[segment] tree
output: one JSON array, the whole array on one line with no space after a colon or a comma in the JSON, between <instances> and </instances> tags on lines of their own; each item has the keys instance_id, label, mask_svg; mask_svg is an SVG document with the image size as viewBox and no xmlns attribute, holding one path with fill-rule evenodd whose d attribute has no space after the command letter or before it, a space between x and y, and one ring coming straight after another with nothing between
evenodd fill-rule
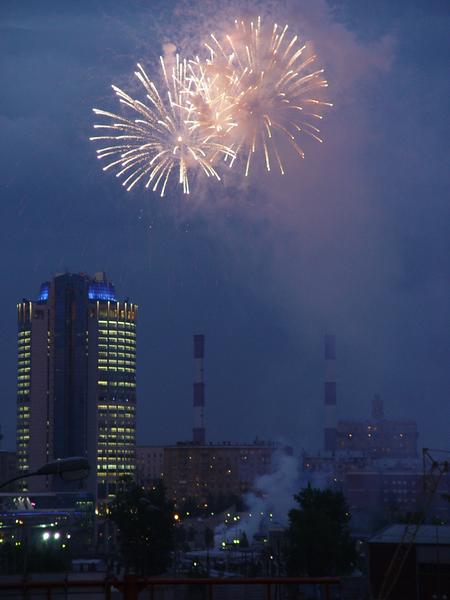
<instances>
[{"instance_id":1,"label":"tree","mask_svg":"<svg viewBox=\"0 0 450 600\"><path fill-rule=\"evenodd\" d=\"M164 487L161 481L158 481L149 492L132 482L129 482L126 488L119 492L109 507L109 517L117 527L120 548L127 571L131 568L139 575L155 575L165 572L170 562L171 551L173 547L173 506L166 500Z\"/></svg>"},{"instance_id":2,"label":"tree","mask_svg":"<svg viewBox=\"0 0 450 600\"><path fill-rule=\"evenodd\" d=\"M351 573L356 559L356 552L354 543L351 539L348 524L351 516L343 494L338 491L322 490L309 486L294 497L300 508L294 508L289 512L288 547L287 571L289 575L327 576Z\"/></svg>"},{"instance_id":3,"label":"tree","mask_svg":"<svg viewBox=\"0 0 450 600\"><path fill-rule=\"evenodd\" d=\"M204 531L204 536L205 546L208 550L214 547L214 532L211 528L207 526Z\"/></svg>"}]
</instances>

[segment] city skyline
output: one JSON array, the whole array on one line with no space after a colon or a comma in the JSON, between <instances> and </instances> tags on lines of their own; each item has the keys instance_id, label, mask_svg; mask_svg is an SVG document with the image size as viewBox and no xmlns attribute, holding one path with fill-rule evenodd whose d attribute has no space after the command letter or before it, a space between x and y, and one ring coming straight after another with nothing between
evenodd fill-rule
<instances>
[{"instance_id":1,"label":"city skyline","mask_svg":"<svg viewBox=\"0 0 450 600\"><path fill-rule=\"evenodd\" d=\"M21 296L34 298L43 279L56 272L106 272L116 286L137 300L140 306L138 443L166 444L192 437L192 334L205 333L208 345L205 367L207 432L209 440L251 441L256 436L314 450L323 447L323 334L337 334L338 419L364 419L373 396L379 392L390 418L417 420L421 445L449 446L450 342L450 287L448 173L445 162L448 87L445 63L449 17L444 2L377 3L377 10L353 0L327 3L321 0L312 5L289 2L262 6L270 14L277 12L315 42L326 70L335 107L324 122L324 145L308 145L305 160L290 166L285 178L257 173L238 188L233 180L185 198L170 193L164 200L138 190L126 194L114 178L103 176L88 138L92 133L91 106L108 106L110 83L126 85L138 59L151 71L165 42L188 45L192 15L185 3L158 3L158 24L147 6L135 1L121 7L101 1L94 7L2 3L2 67L7 85L0 101L0 117L4 134L1 217L4 228L0 246L4 260L0 309L3 316L0 355L3 390L3 448L13 448L15 435L16 335L14 309ZM213 2L195 24L203 32L215 16L228 20L236 5L221 13Z\"/></svg>"}]
</instances>

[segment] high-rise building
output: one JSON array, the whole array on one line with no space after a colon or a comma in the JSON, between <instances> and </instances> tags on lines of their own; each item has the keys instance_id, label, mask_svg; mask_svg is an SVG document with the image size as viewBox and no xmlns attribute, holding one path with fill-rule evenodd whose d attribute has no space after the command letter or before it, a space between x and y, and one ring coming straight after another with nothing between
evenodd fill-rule
<instances>
[{"instance_id":1,"label":"high-rise building","mask_svg":"<svg viewBox=\"0 0 450 600\"><path fill-rule=\"evenodd\" d=\"M119 479L135 473L136 366L136 328L137 306L129 301L118 301L113 284L106 277L104 273L98 273L92 278L84 274L63 273L42 284L37 301L24 300L18 304L18 377L17 400L17 450L19 471L32 470L53 459L71 456L85 456L90 460L91 472L86 485L98 498L106 498L114 493ZM69 487L64 482L37 477L24 481L31 491L39 491Z\"/></svg>"}]
</instances>

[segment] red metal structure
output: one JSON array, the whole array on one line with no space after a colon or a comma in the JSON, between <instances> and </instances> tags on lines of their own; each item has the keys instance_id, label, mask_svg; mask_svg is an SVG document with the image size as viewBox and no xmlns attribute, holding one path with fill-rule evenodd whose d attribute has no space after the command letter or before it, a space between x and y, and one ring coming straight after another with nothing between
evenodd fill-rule
<instances>
[{"instance_id":1,"label":"red metal structure","mask_svg":"<svg viewBox=\"0 0 450 600\"><path fill-rule=\"evenodd\" d=\"M266 600L272 600L276 586L309 585L320 585L324 591L326 600L332 600L332 587L340 587L340 579L335 577L312 578L308 577L284 577L272 578L268 577L254 578L143 578L132 576L127 576L122 579L95 580L63 581L22 581L10 582L0 581L0 596L7 598L27 598L29 593L33 591L39 591L41 597L47 600L60 597L62 591L69 600L72 592L78 594L85 592L87 600L90 594L104 593L105 600L111 600L113 589L120 591L124 600L137 600L142 592L148 591L147 599L153 600L157 588L177 586L204 586L207 591L207 600L214 600L214 590L221 586L263 586Z\"/></svg>"}]
</instances>

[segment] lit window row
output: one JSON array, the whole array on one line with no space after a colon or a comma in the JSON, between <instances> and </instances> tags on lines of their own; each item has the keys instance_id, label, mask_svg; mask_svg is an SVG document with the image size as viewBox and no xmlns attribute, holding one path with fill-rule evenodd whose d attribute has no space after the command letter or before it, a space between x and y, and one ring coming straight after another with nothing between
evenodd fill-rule
<instances>
[{"instance_id":1,"label":"lit window row","mask_svg":"<svg viewBox=\"0 0 450 600\"><path fill-rule=\"evenodd\" d=\"M133 374L136 373L136 370L137 369L123 366L116 367L114 366L109 366L99 365L98 368L101 371L103 371L120 372Z\"/></svg>"},{"instance_id":2,"label":"lit window row","mask_svg":"<svg viewBox=\"0 0 450 600\"><path fill-rule=\"evenodd\" d=\"M114 358L109 357L109 364L120 365L135 366L137 361L133 360L126 360L123 358L116 358L117 354L113 354ZM104 358L99 358L97 363L104 365L108 363L108 360Z\"/></svg>"},{"instance_id":3,"label":"lit window row","mask_svg":"<svg viewBox=\"0 0 450 600\"><path fill-rule=\"evenodd\" d=\"M119 349L130 351L136 349L136 341L118 337L112 336L108 338L103 338L102 341L106 342L106 341L110 342L108 347L111 351L111 347L116 350Z\"/></svg>"},{"instance_id":4,"label":"lit window row","mask_svg":"<svg viewBox=\"0 0 450 600\"><path fill-rule=\"evenodd\" d=\"M100 328L98 331L99 336L110 337L114 336L121 337L130 337L135 338L136 336L136 332L132 331L124 330L121 331L114 328L114 330L110 329L104 329Z\"/></svg>"},{"instance_id":5,"label":"lit window row","mask_svg":"<svg viewBox=\"0 0 450 600\"><path fill-rule=\"evenodd\" d=\"M104 340L113 339L122 339L126 341L135 342L136 335L134 332L110 330L99 330L98 335L98 340L103 342Z\"/></svg>"},{"instance_id":6,"label":"lit window row","mask_svg":"<svg viewBox=\"0 0 450 600\"><path fill-rule=\"evenodd\" d=\"M111 451L120 452L125 449L129 449L130 445L128 441L124 441L125 437L134 440L135 435L127 435L124 437L118 436L114 434L111 438L104 434L108 429L102 429L102 432L100 432L98 444L99 448L102 448L107 450L110 449ZM103 453L106 450L98 450Z\"/></svg>"},{"instance_id":7,"label":"lit window row","mask_svg":"<svg viewBox=\"0 0 450 600\"><path fill-rule=\"evenodd\" d=\"M120 412L111 412L114 410L111 408L109 409L99 409L100 416L107 418L114 417L116 417L122 419L133 418L134 416L134 412L129 410L128 411Z\"/></svg>"},{"instance_id":8,"label":"lit window row","mask_svg":"<svg viewBox=\"0 0 450 600\"><path fill-rule=\"evenodd\" d=\"M131 456L125 457L103 456L99 456L98 459L99 462L108 462L108 460L110 464L115 462L117 465L124 464L133 464L132 458Z\"/></svg>"},{"instance_id":9,"label":"lit window row","mask_svg":"<svg viewBox=\"0 0 450 600\"><path fill-rule=\"evenodd\" d=\"M135 351L136 343L135 345L134 341L120 340L120 341L124 342L120 344L112 343L109 344L109 350L114 349L114 350L131 351Z\"/></svg>"},{"instance_id":10,"label":"lit window row","mask_svg":"<svg viewBox=\"0 0 450 600\"><path fill-rule=\"evenodd\" d=\"M121 325L117 329L117 325L111 326L111 324L109 329L100 328L99 331L99 335L107 336L108 334L109 336L114 335L130 337L135 338L136 336L136 332L125 329Z\"/></svg>"},{"instance_id":11,"label":"lit window row","mask_svg":"<svg viewBox=\"0 0 450 600\"><path fill-rule=\"evenodd\" d=\"M104 433L111 433L111 437L115 437L114 433L118 433L133 434L135 430L135 428L133 427L119 427L115 426L111 427L105 426L100 426L99 428L99 432Z\"/></svg>"},{"instance_id":12,"label":"lit window row","mask_svg":"<svg viewBox=\"0 0 450 600\"><path fill-rule=\"evenodd\" d=\"M102 417L109 420L119 420L120 418L120 424L126 424L130 422L134 422L134 414L132 413L115 413L109 411L100 414L100 417Z\"/></svg>"},{"instance_id":13,"label":"lit window row","mask_svg":"<svg viewBox=\"0 0 450 600\"><path fill-rule=\"evenodd\" d=\"M108 455L112 455L119 456L126 455L133 456L133 458L135 453L133 448L131 450L129 446L125 446L121 448L112 449L108 448L102 449L98 449L98 456L100 456L104 457Z\"/></svg>"},{"instance_id":14,"label":"lit window row","mask_svg":"<svg viewBox=\"0 0 450 600\"><path fill-rule=\"evenodd\" d=\"M111 427L110 431L112 432L127 433L132 433L134 432L134 428L128 427Z\"/></svg>"},{"instance_id":15,"label":"lit window row","mask_svg":"<svg viewBox=\"0 0 450 600\"><path fill-rule=\"evenodd\" d=\"M135 362L135 358L136 354L135 350L133 347L133 352L104 352L102 351L98 353L99 357L99 362L106 361L104 360L108 358L109 357L110 362L112 358L116 358L118 357L121 359L132 359L133 362ZM107 346L104 347L107 348Z\"/></svg>"},{"instance_id":16,"label":"lit window row","mask_svg":"<svg viewBox=\"0 0 450 600\"><path fill-rule=\"evenodd\" d=\"M98 441L98 455L104 455L109 453L112 454L118 454L125 453L134 455L134 444L124 443L121 441L117 442L107 441L109 442L102 441Z\"/></svg>"},{"instance_id":17,"label":"lit window row","mask_svg":"<svg viewBox=\"0 0 450 600\"><path fill-rule=\"evenodd\" d=\"M97 405L99 409L110 410L134 410L135 407L132 405L126 405L106 404Z\"/></svg>"},{"instance_id":18,"label":"lit window row","mask_svg":"<svg viewBox=\"0 0 450 600\"><path fill-rule=\"evenodd\" d=\"M115 326L117 323L119 326L136 327L136 324L132 322L116 320L108 320L110 321L104 320L99 320L98 323L102 325L111 326Z\"/></svg>"},{"instance_id":19,"label":"lit window row","mask_svg":"<svg viewBox=\"0 0 450 600\"><path fill-rule=\"evenodd\" d=\"M135 440L135 435L128 435L124 434L118 436L117 434L109 433L108 434L104 433L99 433L99 440L104 440L110 442L111 444L115 443L121 445L119 444L124 444L127 442L134 444Z\"/></svg>"},{"instance_id":20,"label":"lit window row","mask_svg":"<svg viewBox=\"0 0 450 600\"><path fill-rule=\"evenodd\" d=\"M109 427L105 427L99 426L99 433L98 437L100 441L111 442L111 443L127 445L127 441L134 441L135 436L134 433L134 428L131 428L132 432L131 434L123 433L125 434L118 435L117 432L112 432Z\"/></svg>"},{"instance_id":21,"label":"lit window row","mask_svg":"<svg viewBox=\"0 0 450 600\"><path fill-rule=\"evenodd\" d=\"M125 387L134 388L136 387L136 383L132 382L116 381L110 381L109 384L110 387ZM98 380L98 385L102 386L106 386L108 385L108 381L100 380ZM18 384L21 385L26 385L24 384Z\"/></svg>"},{"instance_id":22,"label":"lit window row","mask_svg":"<svg viewBox=\"0 0 450 600\"><path fill-rule=\"evenodd\" d=\"M97 469L106 469L114 471L120 470L124 470L126 471L130 470L134 470L135 466L131 464L125 465L127 464L111 464L103 465L97 464Z\"/></svg>"}]
</instances>

